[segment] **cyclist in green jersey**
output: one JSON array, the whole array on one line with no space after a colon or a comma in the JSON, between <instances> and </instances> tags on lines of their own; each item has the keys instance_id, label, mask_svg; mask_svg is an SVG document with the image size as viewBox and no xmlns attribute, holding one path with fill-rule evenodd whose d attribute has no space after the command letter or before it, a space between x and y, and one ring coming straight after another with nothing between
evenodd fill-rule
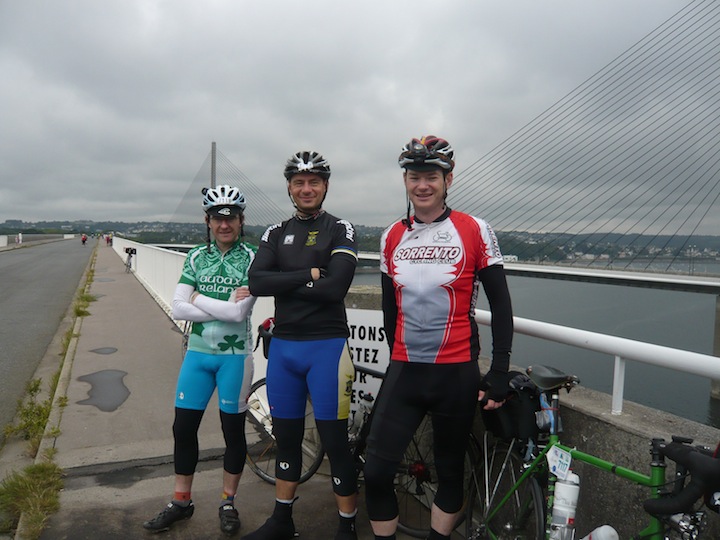
<instances>
[{"instance_id":1,"label":"cyclist in green jersey","mask_svg":"<svg viewBox=\"0 0 720 540\"><path fill-rule=\"evenodd\" d=\"M250 316L255 300L248 289L247 270L254 259L256 248L240 241L244 221L245 197L237 188L224 185L203 190L208 234L208 244L195 247L188 254L173 300L173 318L192 321L187 351L178 378L175 402L174 442L175 492L172 500L157 516L142 525L151 532L165 532L177 521L191 518L195 509L190 494L199 451L198 430L202 417L211 396L217 387L221 422L226 445L223 467L223 490L219 508L220 528L225 534L234 535L240 530L240 520L234 502L246 455L244 426L248 395L253 376L252 339Z\"/></svg>"}]
</instances>

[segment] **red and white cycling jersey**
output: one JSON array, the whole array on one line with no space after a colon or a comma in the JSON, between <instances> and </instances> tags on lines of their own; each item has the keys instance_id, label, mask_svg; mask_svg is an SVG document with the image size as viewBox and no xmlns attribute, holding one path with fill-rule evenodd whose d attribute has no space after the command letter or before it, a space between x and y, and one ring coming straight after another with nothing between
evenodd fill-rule
<instances>
[{"instance_id":1,"label":"red and white cycling jersey","mask_svg":"<svg viewBox=\"0 0 720 540\"><path fill-rule=\"evenodd\" d=\"M426 363L451 363L466 362L472 359L471 349L479 350L479 342L472 346L472 338L478 339L473 316L479 287L476 272L491 265L502 264L503 260L495 234L489 224L483 220L463 213L451 210L439 220L431 223L414 222L411 231L400 221L390 226L382 235L380 269L392 279L398 312L392 356L393 360Z\"/></svg>"}]
</instances>

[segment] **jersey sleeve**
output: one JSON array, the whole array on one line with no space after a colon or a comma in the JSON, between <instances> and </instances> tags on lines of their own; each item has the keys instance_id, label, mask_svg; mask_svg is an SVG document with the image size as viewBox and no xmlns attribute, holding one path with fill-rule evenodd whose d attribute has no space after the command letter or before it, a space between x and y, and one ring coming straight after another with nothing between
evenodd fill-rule
<instances>
[{"instance_id":1,"label":"jersey sleeve","mask_svg":"<svg viewBox=\"0 0 720 540\"><path fill-rule=\"evenodd\" d=\"M189 285L194 288L196 288L196 274L194 264L194 260L199 252L197 247L190 250L184 261L179 283Z\"/></svg>"},{"instance_id":2,"label":"jersey sleeve","mask_svg":"<svg viewBox=\"0 0 720 540\"><path fill-rule=\"evenodd\" d=\"M391 357L395 339L398 312L398 308L393 281L387 274L383 273L381 275L382 308L383 316L383 325L387 338L388 345L390 349Z\"/></svg>"},{"instance_id":3,"label":"jersey sleeve","mask_svg":"<svg viewBox=\"0 0 720 540\"><path fill-rule=\"evenodd\" d=\"M497 370L508 371L513 339L514 327L511 299L504 270L501 264L496 264L480 270L477 274L488 300L491 316L492 352L492 361L491 368Z\"/></svg>"},{"instance_id":4,"label":"jersey sleeve","mask_svg":"<svg viewBox=\"0 0 720 540\"><path fill-rule=\"evenodd\" d=\"M478 259L479 263L478 270L494 265L504 263L497 238L490 224L479 218L474 218L478 225L480 232L480 238L482 242L482 250Z\"/></svg>"},{"instance_id":5,"label":"jersey sleeve","mask_svg":"<svg viewBox=\"0 0 720 540\"><path fill-rule=\"evenodd\" d=\"M392 258L395 247L400 240L404 231L407 229L405 227L399 220L389 227L382 233L380 241L380 272L392 276Z\"/></svg>"},{"instance_id":6,"label":"jersey sleeve","mask_svg":"<svg viewBox=\"0 0 720 540\"><path fill-rule=\"evenodd\" d=\"M184 320L194 322L207 322L213 320L214 317L200 308L189 302L192 294L195 290L194 286L181 282L176 287L172 303L172 315L175 320Z\"/></svg>"},{"instance_id":7,"label":"jersey sleeve","mask_svg":"<svg viewBox=\"0 0 720 540\"><path fill-rule=\"evenodd\" d=\"M250 296L238 302L231 300L225 301L211 298L201 294L196 297L193 303L194 306L213 316L217 320L228 322L241 322L245 320L251 311L256 301L256 297Z\"/></svg>"},{"instance_id":8,"label":"jersey sleeve","mask_svg":"<svg viewBox=\"0 0 720 540\"><path fill-rule=\"evenodd\" d=\"M398 321L399 310L394 282L392 276L391 263L394 249L405 228L400 222L396 222L385 230L381 236L380 243L380 261L382 298L383 326L388 337L388 342L392 358L392 353L395 341L395 337Z\"/></svg>"}]
</instances>

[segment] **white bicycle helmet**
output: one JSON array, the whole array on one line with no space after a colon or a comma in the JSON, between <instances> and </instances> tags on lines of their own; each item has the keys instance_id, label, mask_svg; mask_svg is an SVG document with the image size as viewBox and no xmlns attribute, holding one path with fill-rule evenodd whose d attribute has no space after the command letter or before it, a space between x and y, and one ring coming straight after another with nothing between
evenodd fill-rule
<instances>
[{"instance_id":1,"label":"white bicycle helmet","mask_svg":"<svg viewBox=\"0 0 720 540\"><path fill-rule=\"evenodd\" d=\"M234 213L238 214L244 212L246 205L246 200L244 195L238 188L227 185L221 185L214 188L203 188L203 209L207 212L218 213L221 215L230 215ZM227 207L228 211L223 214L222 209ZM232 209L237 209L233 213Z\"/></svg>"},{"instance_id":2,"label":"white bicycle helmet","mask_svg":"<svg viewBox=\"0 0 720 540\"><path fill-rule=\"evenodd\" d=\"M296 153L288 159L284 171L284 177L288 180L294 175L302 172L318 174L323 180L328 180L331 174L330 166L327 160L319 153L312 151L302 151Z\"/></svg>"}]
</instances>

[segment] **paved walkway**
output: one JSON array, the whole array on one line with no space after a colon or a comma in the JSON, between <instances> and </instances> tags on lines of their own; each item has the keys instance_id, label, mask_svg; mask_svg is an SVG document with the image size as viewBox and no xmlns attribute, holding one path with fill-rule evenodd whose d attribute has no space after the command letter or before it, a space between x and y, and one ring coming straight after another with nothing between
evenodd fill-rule
<instances>
[{"instance_id":1,"label":"paved walkway","mask_svg":"<svg viewBox=\"0 0 720 540\"><path fill-rule=\"evenodd\" d=\"M173 489L172 446L173 396L176 378L181 362L181 336L175 325L132 274L126 274L123 262L113 250L99 245L90 292L98 298L88 307L91 315L80 320L76 327L79 337L69 348L75 352L73 361L66 361L59 383L67 396L67 406L54 412L51 424L59 426L61 434L56 439L47 439L44 444L56 448L55 462L67 473L59 512L52 517L41 539L128 539L153 537L142 528L142 522L156 514L170 498ZM160 537L167 539L201 539L224 538L218 527L217 508L220 501L222 440L215 397L204 419L200 434L202 461L194 482L193 497L196 507L195 516ZM300 487L294 515L302 539L333 540L337 519L328 476L319 474ZM241 535L253 530L264 522L274 505L274 488L246 470L240 486L237 502L243 524ZM364 509L360 507L357 530L361 540L373 539Z\"/></svg>"}]
</instances>

